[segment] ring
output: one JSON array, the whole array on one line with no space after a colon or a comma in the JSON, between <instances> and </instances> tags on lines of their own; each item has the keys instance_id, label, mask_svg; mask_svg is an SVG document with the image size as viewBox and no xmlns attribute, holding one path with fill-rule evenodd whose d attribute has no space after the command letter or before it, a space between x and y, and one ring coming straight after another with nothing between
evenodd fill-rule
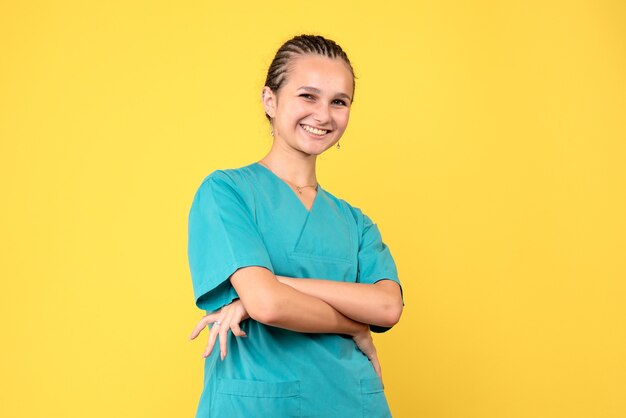
<instances>
[{"instance_id":1,"label":"ring","mask_svg":"<svg viewBox=\"0 0 626 418\"><path fill-rule=\"evenodd\" d=\"M215 320L213 324L215 325L219 325L217 326L221 325L221 322L219 320L216 320L216 322Z\"/></svg>"}]
</instances>

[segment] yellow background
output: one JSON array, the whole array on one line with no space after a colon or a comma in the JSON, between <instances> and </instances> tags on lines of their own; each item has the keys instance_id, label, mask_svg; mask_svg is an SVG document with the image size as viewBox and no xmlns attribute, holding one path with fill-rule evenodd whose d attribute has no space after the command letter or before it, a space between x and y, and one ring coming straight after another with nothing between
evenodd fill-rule
<instances>
[{"instance_id":1,"label":"yellow background","mask_svg":"<svg viewBox=\"0 0 626 418\"><path fill-rule=\"evenodd\" d=\"M351 121L339 151L333 148L319 158L318 177L327 190L366 211L377 223L397 262L407 302L401 322L390 332L376 336L393 417L448 418L626 417L626 3L622 1L458 1L314 2L134 1L3 1L0 5L0 278L0 417L189 417L194 415L202 384L202 354L206 337L190 343L186 338L202 314L194 305L186 255L187 216L193 195L202 178L216 168L240 167L264 156L272 142L259 98L266 70L279 44L299 33L319 33L337 41L348 53L358 77Z\"/></svg>"}]
</instances>

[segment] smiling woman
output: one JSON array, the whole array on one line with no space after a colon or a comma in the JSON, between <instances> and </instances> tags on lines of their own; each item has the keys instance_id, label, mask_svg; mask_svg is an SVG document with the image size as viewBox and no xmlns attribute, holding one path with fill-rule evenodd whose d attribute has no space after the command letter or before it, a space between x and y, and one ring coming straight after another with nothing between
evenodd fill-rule
<instances>
[{"instance_id":1,"label":"smiling woman","mask_svg":"<svg viewBox=\"0 0 626 418\"><path fill-rule=\"evenodd\" d=\"M259 161L237 168L215 170L203 180L194 197L189 216L189 260L197 307L208 311L191 334L192 339L210 324L205 364L204 386L196 416L254 417L259 416L282 417L391 417L384 392L381 369L370 331L385 332L399 321L404 303L395 263L374 222L360 210L321 187L316 178L316 157L339 142L347 126L354 93L354 74L347 56L337 44L320 36L300 35L286 42L275 55L262 94L262 102L274 136L271 150Z\"/></svg>"},{"instance_id":2,"label":"smiling woman","mask_svg":"<svg viewBox=\"0 0 626 418\"><path fill-rule=\"evenodd\" d=\"M276 91L267 86L264 87L262 96L266 115L270 118L273 128L275 145L297 149L308 154L318 155L338 142L347 127L350 111L351 97L354 82L351 67L345 61L316 54L305 54L292 59L286 79Z\"/></svg>"}]
</instances>

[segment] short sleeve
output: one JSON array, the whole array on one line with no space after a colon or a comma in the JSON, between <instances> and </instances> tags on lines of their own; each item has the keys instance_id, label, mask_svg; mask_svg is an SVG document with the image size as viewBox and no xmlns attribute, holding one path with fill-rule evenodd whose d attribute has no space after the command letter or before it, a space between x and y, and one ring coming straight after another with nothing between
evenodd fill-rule
<instances>
[{"instance_id":1,"label":"short sleeve","mask_svg":"<svg viewBox=\"0 0 626 418\"><path fill-rule=\"evenodd\" d=\"M362 213L363 219L358 254L358 267L357 282L372 284L384 279L392 280L400 285L400 289L402 294L402 287L399 279L396 265L389 248L383 241L378 226L366 215ZM381 327L370 324L370 329L374 332L384 332L390 329L389 327ZM403 305L404 305L403 293L402 295Z\"/></svg>"},{"instance_id":2,"label":"short sleeve","mask_svg":"<svg viewBox=\"0 0 626 418\"><path fill-rule=\"evenodd\" d=\"M190 209L188 221L188 257L196 305L207 311L215 311L239 297L228 279L237 269L248 266L262 266L274 272L265 245L251 213L238 191L236 184L224 173L219 170L206 177L196 192Z\"/></svg>"}]
</instances>

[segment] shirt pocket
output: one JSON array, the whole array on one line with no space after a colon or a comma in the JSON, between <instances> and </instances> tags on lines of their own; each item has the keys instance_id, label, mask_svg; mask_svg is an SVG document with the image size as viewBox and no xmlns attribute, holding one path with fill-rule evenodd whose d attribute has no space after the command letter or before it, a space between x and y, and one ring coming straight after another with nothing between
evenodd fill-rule
<instances>
[{"instance_id":1,"label":"shirt pocket","mask_svg":"<svg viewBox=\"0 0 626 418\"><path fill-rule=\"evenodd\" d=\"M360 383L361 387L361 393L363 409L363 418L390 418L391 416L390 410L386 398L381 381L379 377L369 378L361 379Z\"/></svg>"},{"instance_id":2,"label":"shirt pocket","mask_svg":"<svg viewBox=\"0 0 626 418\"><path fill-rule=\"evenodd\" d=\"M300 380L276 382L254 381L236 379L220 378L217 385L215 400L212 410L212 415L216 417L252 417L256 416L277 417L301 417L300 409L301 397Z\"/></svg>"},{"instance_id":3,"label":"shirt pocket","mask_svg":"<svg viewBox=\"0 0 626 418\"><path fill-rule=\"evenodd\" d=\"M326 256L308 253L291 252L287 254L287 259L288 263L283 272L282 270L278 273L289 277L300 278L311 278L350 282L355 282L357 275L357 263L343 258Z\"/></svg>"}]
</instances>

